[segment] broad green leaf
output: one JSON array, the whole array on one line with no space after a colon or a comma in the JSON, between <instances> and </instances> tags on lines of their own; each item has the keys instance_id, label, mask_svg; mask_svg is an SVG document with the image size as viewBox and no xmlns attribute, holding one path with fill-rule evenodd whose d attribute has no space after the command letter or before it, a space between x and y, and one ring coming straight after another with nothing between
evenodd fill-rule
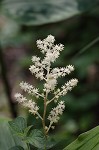
<instances>
[{"instance_id":1,"label":"broad green leaf","mask_svg":"<svg viewBox=\"0 0 99 150\"><path fill-rule=\"evenodd\" d=\"M48 136L47 141L45 138L43 134L40 130L35 129L33 130L32 130L30 134L25 141L28 143L29 143L34 146L38 148L38 149L42 149L43 150L45 146L46 143L46 148L49 149L56 145L56 141L53 139L49 137Z\"/></svg>"},{"instance_id":2,"label":"broad green leaf","mask_svg":"<svg viewBox=\"0 0 99 150\"><path fill-rule=\"evenodd\" d=\"M26 120L22 117L17 117L17 118L11 121L9 121L9 124L11 128L15 133L19 133L19 134L23 133L25 129L27 126Z\"/></svg>"},{"instance_id":3,"label":"broad green leaf","mask_svg":"<svg viewBox=\"0 0 99 150\"><path fill-rule=\"evenodd\" d=\"M13 18L18 20L20 23L28 25L37 25L54 22L62 20L67 19L75 15L83 12L84 11L91 9L95 6L97 5L98 1L96 0L92 1L92 0L57 0L41 0L43 1L37 0L17 0L3 0L2 7L3 11L7 14Z\"/></svg>"},{"instance_id":4,"label":"broad green leaf","mask_svg":"<svg viewBox=\"0 0 99 150\"><path fill-rule=\"evenodd\" d=\"M99 126L96 127L91 130L80 135L79 136L75 141L65 148L63 149L66 150L99 150Z\"/></svg>"},{"instance_id":5,"label":"broad green leaf","mask_svg":"<svg viewBox=\"0 0 99 150\"><path fill-rule=\"evenodd\" d=\"M20 138L16 137L15 135L13 136L9 127L8 121L10 120L8 119L0 119L0 150L7 150L15 146L21 145L19 146L22 146L25 150L26 148L26 144L21 141Z\"/></svg>"},{"instance_id":6,"label":"broad green leaf","mask_svg":"<svg viewBox=\"0 0 99 150\"><path fill-rule=\"evenodd\" d=\"M46 142L47 148L48 149L49 149L55 146L58 142L58 140L56 143L56 140L54 138L48 137Z\"/></svg>"},{"instance_id":7,"label":"broad green leaf","mask_svg":"<svg viewBox=\"0 0 99 150\"><path fill-rule=\"evenodd\" d=\"M46 141L45 140L43 133L39 130L35 129L34 130L33 129L28 137L27 136L26 142L29 143L34 146L38 148L39 148L43 149Z\"/></svg>"},{"instance_id":8,"label":"broad green leaf","mask_svg":"<svg viewBox=\"0 0 99 150\"><path fill-rule=\"evenodd\" d=\"M20 146L16 146L9 149L10 150L24 150L24 148Z\"/></svg>"}]
</instances>

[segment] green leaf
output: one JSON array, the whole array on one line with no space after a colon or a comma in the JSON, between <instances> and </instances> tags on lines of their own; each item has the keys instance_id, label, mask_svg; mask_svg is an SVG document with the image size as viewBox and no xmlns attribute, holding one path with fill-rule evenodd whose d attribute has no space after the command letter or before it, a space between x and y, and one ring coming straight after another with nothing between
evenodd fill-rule
<instances>
[{"instance_id":1,"label":"green leaf","mask_svg":"<svg viewBox=\"0 0 99 150\"><path fill-rule=\"evenodd\" d=\"M33 129L27 138L26 138L25 142L26 142L38 148L38 149L42 149L43 150L45 146L45 143L48 150L49 149L53 147L57 144L55 140L53 138L47 137L47 138L46 140L43 134L40 130L34 129L34 131Z\"/></svg>"},{"instance_id":2,"label":"green leaf","mask_svg":"<svg viewBox=\"0 0 99 150\"><path fill-rule=\"evenodd\" d=\"M22 134L27 126L26 120L22 117L17 117L15 120L9 121L9 124L12 130L16 133Z\"/></svg>"},{"instance_id":3,"label":"green leaf","mask_svg":"<svg viewBox=\"0 0 99 150\"><path fill-rule=\"evenodd\" d=\"M24 148L20 146L16 146L9 149L10 150L24 150Z\"/></svg>"},{"instance_id":4,"label":"green leaf","mask_svg":"<svg viewBox=\"0 0 99 150\"><path fill-rule=\"evenodd\" d=\"M30 127L29 125L26 129L25 127L24 134L27 135L29 131L33 126L32 124Z\"/></svg>"},{"instance_id":5,"label":"green leaf","mask_svg":"<svg viewBox=\"0 0 99 150\"><path fill-rule=\"evenodd\" d=\"M96 127L91 130L80 135L79 136L76 140L65 148L63 149L66 150L99 150L99 126Z\"/></svg>"},{"instance_id":6,"label":"green leaf","mask_svg":"<svg viewBox=\"0 0 99 150\"><path fill-rule=\"evenodd\" d=\"M15 19L17 19L20 23L28 25L37 25L54 22L62 20L67 19L75 15L83 12L84 11L94 8L95 4L97 7L98 1L96 0L92 1L92 0L87 1L85 0L60 0L62 1L56 0L41 0L43 1L37 0L17 0L3 0L2 6L3 12L4 10L6 14L9 15Z\"/></svg>"},{"instance_id":7,"label":"green leaf","mask_svg":"<svg viewBox=\"0 0 99 150\"><path fill-rule=\"evenodd\" d=\"M43 149L46 141L45 140L43 133L39 130L35 129L34 130L33 129L28 137L27 136L26 142L29 143L34 146L38 148L39 148Z\"/></svg>"},{"instance_id":8,"label":"green leaf","mask_svg":"<svg viewBox=\"0 0 99 150\"><path fill-rule=\"evenodd\" d=\"M58 142L56 142L54 138L50 137L48 137L46 142L46 146L48 150L49 149L55 146Z\"/></svg>"},{"instance_id":9,"label":"green leaf","mask_svg":"<svg viewBox=\"0 0 99 150\"><path fill-rule=\"evenodd\" d=\"M20 138L16 137L15 135L13 136L9 127L8 121L11 119L0 119L0 150L7 150L15 146L21 145L19 146L22 146L25 150L27 146L26 145L26 144L21 141Z\"/></svg>"}]
</instances>

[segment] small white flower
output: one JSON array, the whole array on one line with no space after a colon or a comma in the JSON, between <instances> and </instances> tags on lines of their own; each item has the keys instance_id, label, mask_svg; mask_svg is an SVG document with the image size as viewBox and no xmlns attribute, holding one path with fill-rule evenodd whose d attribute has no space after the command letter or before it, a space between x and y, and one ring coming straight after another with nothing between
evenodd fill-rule
<instances>
[{"instance_id":1,"label":"small white flower","mask_svg":"<svg viewBox=\"0 0 99 150\"><path fill-rule=\"evenodd\" d=\"M45 128L46 132L48 129L48 127L46 125Z\"/></svg>"},{"instance_id":2,"label":"small white flower","mask_svg":"<svg viewBox=\"0 0 99 150\"><path fill-rule=\"evenodd\" d=\"M28 100L24 97L22 97L24 96L19 93L16 93L15 96L16 100L20 103L23 103L27 101Z\"/></svg>"},{"instance_id":3,"label":"small white flower","mask_svg":"<svg viewBox=\"0 0 99 150\"><path fill-rule=\"evenodd\" d=\"M47 92L53 91L54 90L57 83L57 80L53 78L50 78L50 76L47 80L47 81L44 85L44 90L45 88Z\"/></svg>"},{"instance_id":4,"label":"small white flower","mask_svg":"<svg viewBox=\"0 0 99 150\"><path fill-rule=\"evenodd\" d=\"M32 62L35 62L33 63L38 62L40 61L40 58L35 56L32 56Z\"/></svg>"},{"instance_id":5,"label":"small white flower","mask_svg":"<svg viewBox=\"0 0 99 150\"><path fill-rule=\"evenodd\" d=\"M43 41L50 43L54 43L55 41L55 40L54 36L50 35L48 35L48 37Z\"/></svg>"}]
</instances>

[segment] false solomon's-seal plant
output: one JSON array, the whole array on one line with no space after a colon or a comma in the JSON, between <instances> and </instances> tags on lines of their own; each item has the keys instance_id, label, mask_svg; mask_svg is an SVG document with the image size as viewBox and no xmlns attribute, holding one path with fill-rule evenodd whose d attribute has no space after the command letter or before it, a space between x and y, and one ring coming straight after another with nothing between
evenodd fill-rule
<instances>
[{"instance_id":1,"label":"false solomon's-seal plant","mask_svg":"<svg viewBox=\"0 0 99 150\"><path fill-rule=\"evenodd\" d=\"M61 97L67 94L67 92L72 90L72 88L76 86L78 82L79 81L75 78L70 80L63 85L59 88L57 88L57 83L58 85L57 79L61 77L65 77L65 76L70 74L73 70L74 72L74 66L70 65L69 65L65 67L57 68L59 67L53 68L51 67L52 63L54 63L59 56L61 51L65 48L64 47L62 44L53 44L55 43L55 39L54 36L50 35L48 35L48 37L43 40L37 40L37 46L38 48L44 56L42 60L41 58L36 56L32 56L32 60L33 64L29 67L30 72L38 79L43 80L44 82L42 91L39 90L39 88L35 88L34 86L26 82L22 81L20 84L21 89L28 93L32 98L30 99L29 99L25 97L20 93L16 93L15 95L16 101L22 105L24 107L28 108L29 112L35 116L35 117L40 119L42 123L43 130L46 140L50 129L52 128L53 129L55 128L55 124L59 121L60 117L65 109L65 103L62 99L61 101ZM42 114L38 111L40 110L39 101L40 101L42 100L43 109L43 113ZM55 105L48 114L47 109L50 105L51 103L55 103ZM48 120L49 124L46 124L46 120ZM52 94L52 97L50 98L49 94ZM45 146L44 148L46 149L47 147ZM34 98L35 96L35 99L32 99Z\"/></svg>"}]
</instances>

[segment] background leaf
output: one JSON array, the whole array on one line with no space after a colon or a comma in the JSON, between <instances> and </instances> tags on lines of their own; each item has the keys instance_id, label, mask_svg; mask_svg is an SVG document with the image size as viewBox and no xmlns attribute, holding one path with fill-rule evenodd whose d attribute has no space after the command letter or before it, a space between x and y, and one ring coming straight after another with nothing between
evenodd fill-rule
<instances>
[{"instance_id":1,"label":"background leaf","mask_svg":"<svg viewBox=\"0 0 99 150\"><path fill-rule=\"evenodd\" d=\"M10 149L8 150L25 150L20 146L17 146L13 147Z\"/></svg>"},{"instance_id":2,"label":"background leaf","mask_svg":"<svg viewBox=\"0 0 99 150\"><path fill-rule=\"evenodd\" d=\"M8 122L10 120L6 119L0 119L0 150L7 150L15 146L21 145L19 146L22 146L25 150L26 148L25 142L24 144L21 140L19 140L21 139L15 136L16 135L13 136L10 130Z\"/></svg>"},{"instance_id":3,"label":"background leaf","mask_svg":"<svg viewBox=\"0 0 99 150\"><path fill-rule=\"evenodd\" d=\"M8 14L14 18L19 20L20 23L28 25L36 25L48 23L54 22L66 19L82 12L92 8L98 4L98 0L93 0L95 1L89 0L60 0L41 0L43 1L35 0L20 0L22 1L16 0L4 0L2 4L2 9Z\"/></svg>"},{"instance_id":4,"label":"background leaf","mask_svg":"<svg viewBox=\"0 0 99 150\"><path fill-rule=\"evenodd\" d=\"M76 141L75 139L75 141L65 148L63 149L66 150L79 150L77 149L82 150L98 150L99 148L99 126L96 127L91 130L80 135L77 139Z\"/></svg>"}]
</instances>

